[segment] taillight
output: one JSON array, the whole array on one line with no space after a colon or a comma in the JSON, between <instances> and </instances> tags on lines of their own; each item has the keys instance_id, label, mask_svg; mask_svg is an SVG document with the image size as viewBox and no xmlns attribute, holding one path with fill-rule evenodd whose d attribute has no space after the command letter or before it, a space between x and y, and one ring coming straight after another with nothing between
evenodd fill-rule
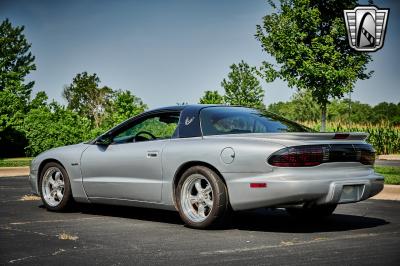
<instances>
[{"instance_id":1,"label":"taillight","mask_svg":"<svg viewBox=\"0 0 400 266\"><path fill-rule=\"evenodd\" d=\"M298 146L285 148L276 152L269 157L268 162L271 165L281 167L299 167L316 166L324 162L329 160L329 156L328 147L319 145L310 145L308 146Z\"/></svg>"},{"instance_id":2,"label":"taillight","mask_svg":"<svg viewBox=\"0 0 400 266\"><path fill-rule=\"evenodd\" d=\"M289 147L280 150L272 154L268 159L268 163L273 166L282 167L307 167L321 165L319 164L330 162L358 162L367 165L373 165L375 160L375 152L371 145L367 144L328 144L324 145L309 145Z\"/></svg>"},{"instance_id":3,"label":"taillight","mask_svg":"<svg viewBox=\"0 0 400 266\"><path fill-rule=\"evenodd\" d=\"M355 148L359 157L359 160L362 164L367 165L373 165L375 161L375 154L376 156L375 150L369 145L361 144L359 145L354 145Z\"/></svg>"}]
</instances>

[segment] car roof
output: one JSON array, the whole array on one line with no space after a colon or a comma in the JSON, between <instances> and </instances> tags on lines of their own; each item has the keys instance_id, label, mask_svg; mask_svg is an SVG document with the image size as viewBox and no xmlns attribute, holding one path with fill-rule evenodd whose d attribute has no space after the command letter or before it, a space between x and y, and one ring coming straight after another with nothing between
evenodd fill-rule
<instances>
[{"instance_id":1,"label":"car roof","mask_svg":"<svg viewBox=\"0 0 400 266\"><path fill-rule=\"evenodd\" d=\"M177 112L181 111L185 109L200 110L207 107L229 107L227 106L229 105L217 104L190 104L186 105L179 105L162 107L149 110L145 112L143 114L156 112L171 111L177 111ZM228 106L230 107L232 107L232 106Z\"/></svg>"},{"instance_id":2,"label":"car roof","mask_svg":"<svg viewBox=\"0 0 400 266\"><path fill-rule=\"evenodd\" d=\"M183 105L176 105L161 107L152 109L146 112L166 111L181 111L184 109L188 108L199 109L203 109L204 107L221 106L226 106L228 105L216 104L187 104Z\"/></svg>"},{"instance_id":3,"label":"car roof","mask_svg":"<svg viewBox=\"0 0 400 266\"><path fill-rule=\"evenodd\" d=\"M151 115L164 112L181 112L181 115L190 116L195 116L193 117L198 118L198 113L199 115L201 109L211 107L237 107L239 106L234 106L219 104L189 104L187 105L179 105L162 107L149 110L131 118L112 128L102 135L118 130L128 124L137 119ZM201 136L200 122L198 124L199 119L197 119L196 118L196 123L192 123L190 127L185 127L187 132L180 131L181 135L187 137ZM181 125L178 126L181 127Z\"/></svg>"}]
</instances>

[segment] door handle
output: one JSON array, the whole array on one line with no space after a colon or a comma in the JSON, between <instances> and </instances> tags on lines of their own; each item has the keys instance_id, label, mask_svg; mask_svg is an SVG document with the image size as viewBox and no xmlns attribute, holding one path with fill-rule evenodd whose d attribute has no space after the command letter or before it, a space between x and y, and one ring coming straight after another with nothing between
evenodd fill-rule
<instances>
[{"instance_id":1,"label":"door handle","mask_svg":"<svg viewBox=\"0 0 400 266\"><path fill-rule=\"evenodd\" d=\"M153 158L158 157L158 151L148 151L147 154L147 158Z\"/></svg>"}]
</instances>

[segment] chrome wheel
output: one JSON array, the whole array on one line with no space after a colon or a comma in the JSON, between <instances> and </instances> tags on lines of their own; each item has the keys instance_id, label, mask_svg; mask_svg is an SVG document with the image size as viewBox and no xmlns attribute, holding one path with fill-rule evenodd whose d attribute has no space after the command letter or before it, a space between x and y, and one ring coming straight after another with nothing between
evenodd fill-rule
<instances>
[{"instance_id":1,"label":"chrome wheel","mask_svg":"<svg viewBox=\"0 0 400 266\"><path fill-rule=\"evenodd\" d=\"M42 183L42 190L43 198L46 202L49 205L53 207L58 206L61 202L64 196L64 192L65 186L64 177L60 169L56 167L51 167L49 168L48 168L43 176Z\"/></svg>"},{"instance_id":2,"label":"chrome wheel","mask_svg":"<svg viewBox=\"0 0 400 266\"><path fill-rule=\"evenodd\" d=\"M213 206L213 190L209 182L203 175L197 174L192 174L184 181L181 192L181 208L187 218L194 222L201 222L207 219L212 210Z\"/></svg>"}]
</instances>

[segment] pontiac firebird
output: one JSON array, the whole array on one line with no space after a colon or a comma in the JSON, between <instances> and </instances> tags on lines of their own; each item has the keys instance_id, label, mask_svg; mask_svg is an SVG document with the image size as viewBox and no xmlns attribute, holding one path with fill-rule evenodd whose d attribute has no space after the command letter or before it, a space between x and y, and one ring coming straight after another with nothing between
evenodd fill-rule
<instances>
[{"instance_id":1,"label":"pontiac firebird","mask_svg":"<svg viewBox=\"0 0 400 266\"><path fill-rule=\"evenodd\" d=\"M177 210L185 223L192 228L204 228L220 224L230 211L245 210L263 207L283 207L292 215L318 218L332 214L338 204L356 202L372 197L383 189L384 178L374 172L375 150L365 141L367 133L317 133L305 127L273 114L242 107L215 105L187 105L162 108L145 112L122 123L90 142L52 149L39 155L32 161L29 179L33 192L41 197L46 208L51 211L62 211L73 206L74 202L111 204Z\"/></svg>"}]
</instances>

